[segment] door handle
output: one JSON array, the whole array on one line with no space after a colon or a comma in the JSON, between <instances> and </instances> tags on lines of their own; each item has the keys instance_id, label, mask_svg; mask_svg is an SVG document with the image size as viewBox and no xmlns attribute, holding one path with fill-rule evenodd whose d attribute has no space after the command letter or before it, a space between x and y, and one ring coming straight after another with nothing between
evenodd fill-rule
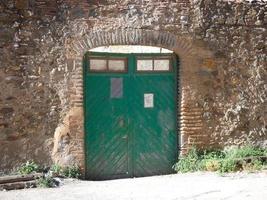
<instances>
[{"instance_id":1,"label":"door handle","mask_svg":"<svg viewBox=\"0 0 267 200\"><path fill-rule=\"evenodd\" d=\"M129 138L128 137L127 135L123 135L125 136L121 136L123 137L121 138L125 140Z\"/></svg>"}]
</instances>

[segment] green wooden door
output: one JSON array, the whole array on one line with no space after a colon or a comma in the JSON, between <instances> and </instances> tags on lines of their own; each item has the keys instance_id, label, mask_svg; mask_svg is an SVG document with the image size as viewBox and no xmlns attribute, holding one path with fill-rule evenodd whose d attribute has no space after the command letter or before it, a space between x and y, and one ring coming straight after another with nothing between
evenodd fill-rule
<instances>
[{"instance_id":1,"label":"green wooden door","mask_svg":"<svg viewBox=\"0 0 267 200\"><path fill-rule=\"evenodd\" d=\"M172 173L172 165L176 162L178 153L177 136L177 121L176 116L177 110L177 84L176 80L177 74L177 59L175 55L171 54L131 54L97 53L88 52L85 56L84 61L84 83L85 129L86 177L93 180L134 177Z\"/></svg>"}]
</instances>

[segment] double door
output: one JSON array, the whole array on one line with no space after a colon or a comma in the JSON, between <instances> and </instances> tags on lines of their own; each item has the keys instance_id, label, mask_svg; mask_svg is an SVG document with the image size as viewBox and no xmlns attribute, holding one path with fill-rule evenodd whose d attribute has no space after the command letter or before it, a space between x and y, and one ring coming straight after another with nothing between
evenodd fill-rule
<instances>
[{"instance_id":1,"label":"double door","mask_svg":"<svg viewBox=\"0 0 267 200\"><path fill-rule=\"evenodd\" d=\"M177 83L176 79L177 63L176 56L172 54L125 54L95 53L89 52L85 55L84 62L84 95L85 117L85 142L86 164L86 178L93 180L146 176L172 173L172 166L176 162L178 153L177 136L177 119L176 115L177 111Z\"/></svg>"}]
</instances>

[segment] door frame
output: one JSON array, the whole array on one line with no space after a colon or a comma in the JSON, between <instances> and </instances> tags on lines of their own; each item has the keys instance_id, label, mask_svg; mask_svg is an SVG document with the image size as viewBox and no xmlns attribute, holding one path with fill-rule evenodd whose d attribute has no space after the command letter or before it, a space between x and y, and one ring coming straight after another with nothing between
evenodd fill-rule
<instances>
[{"instance_id":1,"label":"door frame","mask_svg":"<svg viewBox=\"0 0 267 200\"><path fill-rule=\"evenodd\" d=\"M171 59L176 63L171 63L172 65L172 70L168 72L173 72L175 75L175 93L174 97L175 105L175 123L176 129L175 127L176 137L176 149L175 149L177 161L180 151L180 114L179 116L180 110L180 105L181 95L179 95L180 90L179 73L180 69L179 62L179 57L174 53L133 53L134 54L136 58L140 56L144 56L144 55L148 57L163 56L172 54L175 58ZM94 56L98 56L108 55L107 58L110 58L110 54L112 54L112 56L128 56L132 53L119 53L99 52L90 52L88 51L84 54L82 63L83 69L83 101L86 102L86 84L87 86L86 77L88 64L86 59L88 58L90 54ZM86 114L86 105L84 102L83 106L84 110L84 146L85 152L84 150L85 160L85 176L86 178L87 168L87 161L86 161L88 156L86 148L87 142L86 137L86 121L87 123ZM125 72L114 72L101 71L102 75L104 76L108 74L121 74L125 73ZM149 72L145 71L143 72L139 72L137 73L145 74L149 74L153 75L153 72ZM134 72L129 72L132 73L136 73L137 71L137 63L135 63L135 65ZM129 69L128 63L126 60L126 74L127 73ZM158 72L161 73L169 73L167 72ZM133 160L131 161L133 165ZM133 155L132 158L133 159Z\"/></svg>"}]
</instances>

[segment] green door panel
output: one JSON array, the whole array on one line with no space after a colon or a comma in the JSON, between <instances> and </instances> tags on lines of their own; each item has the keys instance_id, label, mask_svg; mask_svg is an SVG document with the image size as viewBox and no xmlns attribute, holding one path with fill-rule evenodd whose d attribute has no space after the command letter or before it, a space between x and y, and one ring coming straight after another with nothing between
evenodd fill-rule
<instances>
[{"instance_id":1,"label":"green door panel","mask_svg":"<svg viewBox=\"0 0 267 200\"><path fill-rule=\"evenodd\" d=\"M156 57L163 54L127 54L94 53L90 52L85 55L84 62L84 95L85 117L85 142L86 164L86 178L93 180L134 177L172 173L172 165L176 162L178 153L177 130L177 83L176 78L177 64L177 60L176 56L172 55L172 66L173 70L168 72L136 72L137 57L145 56ZM90 72L88 59L92 56L119 58L127 58L127 71L123 73L107 72ZM144 94L153 95L153 107L145 107ZM170 54L163 55L170 56Z\"/></svg>"},{"instance_id":2,"label":"green door panel","mask_svg":"<svg viewBox=\"0 0 267 200\"><path fill-rule=\"evenodd\" d=\"M136 76L134 79L135 94L132 99L132 102L135 102L132 114L138 124L135 125L134 138L134 176L140 176L171 173L171 167L177 158L176 156L177 142L175 119L175 77L167 75L155 75L153 76L140 74ZM144 108L143 102L144 94L154 94L154 108Z\"/></svg>"}]
</instances>

